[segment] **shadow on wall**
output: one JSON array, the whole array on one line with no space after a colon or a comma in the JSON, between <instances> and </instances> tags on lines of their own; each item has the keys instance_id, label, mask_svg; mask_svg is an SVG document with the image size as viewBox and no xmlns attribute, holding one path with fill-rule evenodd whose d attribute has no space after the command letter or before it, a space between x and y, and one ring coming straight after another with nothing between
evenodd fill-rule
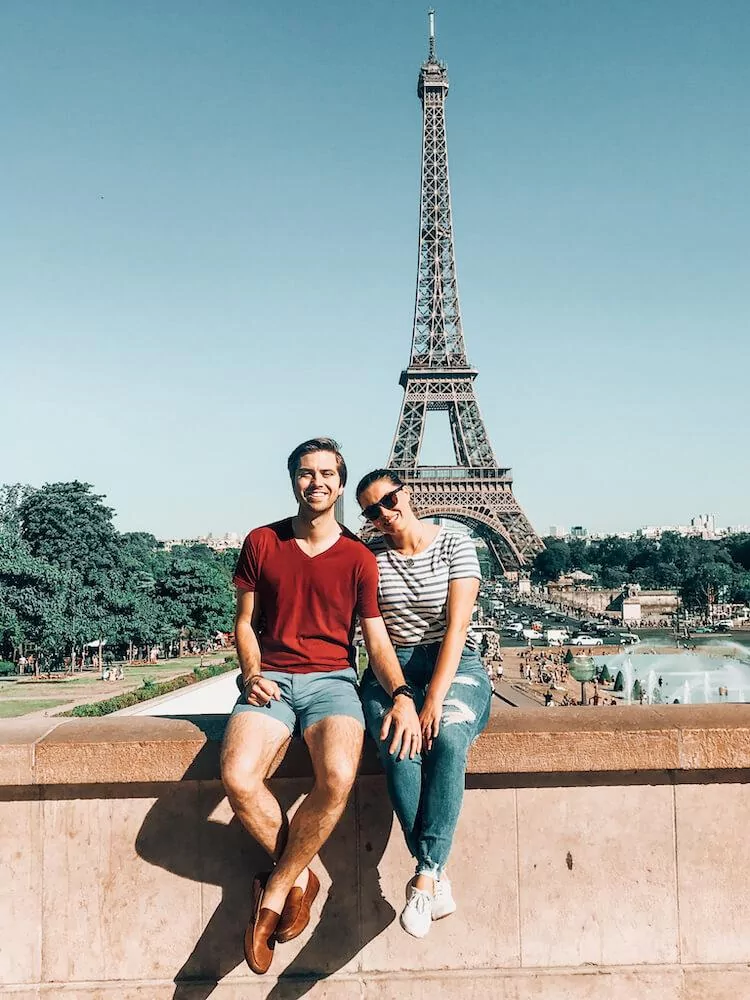
<instances>
[{"instance_id":1,"label":"shadow on wall","mask_svg":"<svg viewBox=\"0 0 750 1000\"><path fill-rule=\"evenodd\" d=\"M219 780L190 781L191 774L206 773L206 760L215 775L216 747L208 745L198 755L182 783L169 788L150 809L135 841L138 855L151 864L207 886L203 898L210 901L212 884L220 890L219 903L175 978L174 1000L205 1000L226 975L244 962L243 938L251 910L251 885L254 872L270 868L268 857L232 815ZM357 787L340 824L320 853L320 863L332 881L318 922L309 939L284 969L285 951L295 945L278 946L270 974L280 976L268 994L269 1000L295 1000L307 994L316 981L327 978L345 966L368 942L378 936L395 918L394 908L383 898L379 883L378 866L390 835L393 816L385 786L375 809L369 806L364 842L344 849L345 830L360 830ZM312 778L275 778L273 790L285 812L312 786ZM189 839L198 846L192 850L174 833L192 822L200 828ZM352 910L358 916L358 898L368 901L366 919L352 919Z\"/></svg>"}]
</instances>

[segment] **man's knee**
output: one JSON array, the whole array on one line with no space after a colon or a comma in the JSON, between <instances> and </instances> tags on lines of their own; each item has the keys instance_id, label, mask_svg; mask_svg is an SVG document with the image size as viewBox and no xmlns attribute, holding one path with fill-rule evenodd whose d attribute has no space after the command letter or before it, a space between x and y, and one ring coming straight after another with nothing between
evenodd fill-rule
<instances>
[{"instance_id":1,"label":"man's knee","mask_svg":"<svg viewBox=\"0 0 750 1000\"><path fill-rule=\"evenodd\" d=\"M340 803L348 798L356 779L358 768L358 761L343 760L327 763L325 767L318 770L316 777L316 785L332 803Z\"/></svg>"},{"instance_id":2,"label":"man's knee","mask_svg":"<svg viewBox=\"0 0 750 1000\"><path fill-rule=\"evenodd\" d=\"M221 776L224 787L230 799L237 799L241 797L252 797L261 788L265 776L262 772L258 759L236 750L221 753Z\"/></svg>"},{"instance_id":3,"label":"man's knee","mask_svg":"<svg viewBox=\"0 0 750 1000\"><path fill-rule=\"evenodd\" d=\"M260 720L241 716L230 719L221 752L221 777L229 797L253 794L260 789L273 765L274 760L289 740L289 733L285 726L275 720Z\"/></svg>"}]
</instances>

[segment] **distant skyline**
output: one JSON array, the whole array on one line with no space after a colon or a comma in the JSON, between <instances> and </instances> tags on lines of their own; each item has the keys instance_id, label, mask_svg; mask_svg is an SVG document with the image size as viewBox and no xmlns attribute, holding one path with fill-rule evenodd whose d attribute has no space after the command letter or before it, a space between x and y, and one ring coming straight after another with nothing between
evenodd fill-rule
<instances>
[{"instance_id":1,"label":"distant skyline","mask_svg":"<svg viewBox=\"0 0 750 1000\"><path fill-rule=\"evenodd\" d=\"M0 427L0 482L88 481L117 512L116 527L175 538L246 530L294 510L284 460L298 441L319 433L337 437L349 463L346 523L357 525L354 485L363 473L387 460L401 401L398 377L409 356L416 270L421 119L415 79L427 51L427 3L357 5L331 0L314 4L145 2L9 0L0 7L0 80L5 98L3 224L0 228ZM514 470L514 492L540 535L556 524L613 532L687 521L698 512L716 512L720 525L750 523L750 465L744 457L750 421L746 386L750 360L750 144L750 8L737 0L535 2L437 4L437 55L447 63L451 85L446 107L458 276L467 353L478 369L477 394L497 459ZM451 461L446 421L437 413L428 425L423 462Z\"/></svg>"}]
</instances>

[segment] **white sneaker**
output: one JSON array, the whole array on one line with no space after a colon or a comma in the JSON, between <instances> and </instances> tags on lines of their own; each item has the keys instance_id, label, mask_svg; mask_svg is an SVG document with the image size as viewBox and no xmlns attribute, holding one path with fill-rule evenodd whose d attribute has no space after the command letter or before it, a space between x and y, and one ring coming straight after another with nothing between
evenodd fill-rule
<instances>
[{"instance_id":1,"label":"white sneaker","mask_svg":"<svg viewBox=\"0 0 750 1000\"><path fill-rule=\"evenodd\" d=\"M432 919L435 920L441 919L455 912L457 908L457 906L453 897L451 884L447 876L443 876L440 880L435 880L435 890L432 905Z\"/></svg>"},{"instance_id":2,"label":"white sneaker","mask_svg":"<svg viewBox=\"0 0 750 1000\"><path fill-rule=\"evenodd\" d=\"M432 909L433 897L430 892L417 889L412 886L409 890L406 905L400 916L400 922L403 929L412 936L419 938L425 937L430 928L432 920Z\"/></svg>"}]
</instances>

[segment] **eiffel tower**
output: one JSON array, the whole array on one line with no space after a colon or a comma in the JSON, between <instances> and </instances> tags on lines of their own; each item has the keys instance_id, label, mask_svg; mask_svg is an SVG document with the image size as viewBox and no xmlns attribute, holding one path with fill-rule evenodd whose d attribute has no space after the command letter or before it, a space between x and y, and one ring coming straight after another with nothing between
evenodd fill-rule
<instances>
[{"instance_id":1,"label":"eiffel tower","mask_svg":"<svg viewBox=\"0 0 750 1000\"><path fill-rule=\"evenodd\" d=\"M399 376L404 396L388 464L411 489L415 507L420 517L444 516L468 525L482 538L504 573L524 567L544 547L512 492L512 471L497 464L472 385L478 373L467 361L460 314L453 239L444 106L449 84L446 67L435 55L434 11L429 11L429 54L420 71L417 92L423 108L421 195L417 287L410 365ZM456 464L452 466L426 466L419 463L426 416L429 411L448 411Z\"/></svg>"}]
</instances>

